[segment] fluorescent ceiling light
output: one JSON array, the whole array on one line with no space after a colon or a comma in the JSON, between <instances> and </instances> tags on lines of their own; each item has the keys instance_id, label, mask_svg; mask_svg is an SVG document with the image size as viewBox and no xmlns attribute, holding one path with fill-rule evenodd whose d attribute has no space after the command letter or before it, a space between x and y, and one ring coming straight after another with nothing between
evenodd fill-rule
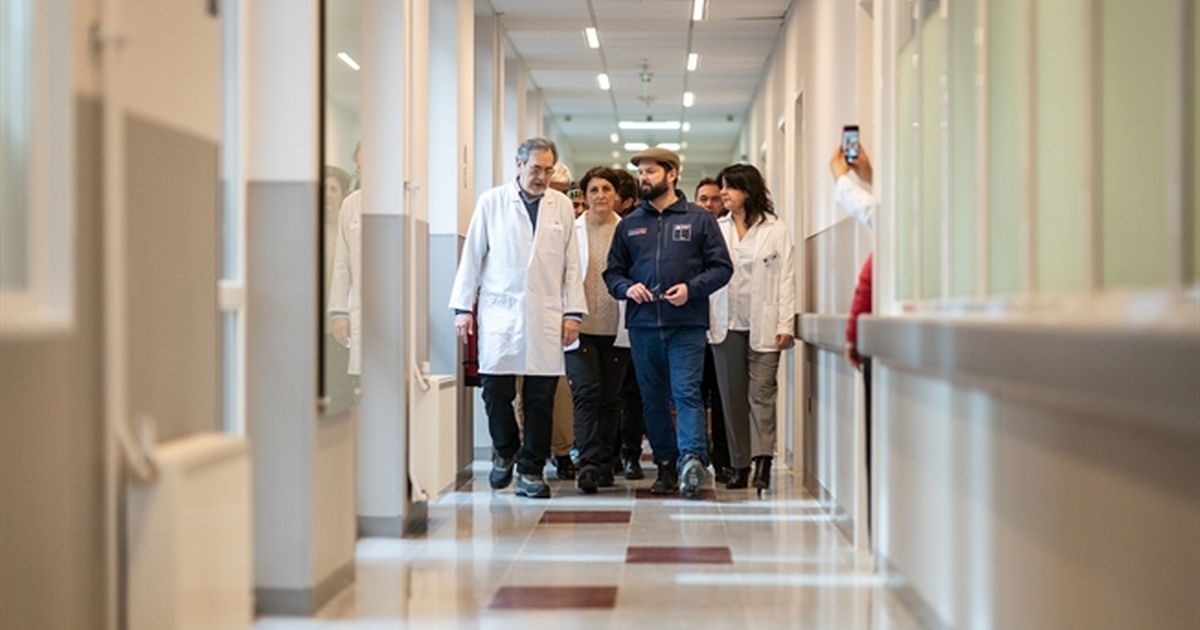
<instances>
[{"instance_id":1,"label":"fluorescent ceiling light","mask_svg":"<svg viewBox=\"0 0 1200 630\"><path fill-rule=\"evenodd\" d=\"M608 91L611 86L610 82L609 77L606 73L601 73L597 75L597 82L600 89L604 91Z\"/></svg>"},{"instance_id":2,"label":"fluorescent ceiling light","mask_svg":"<svg viewBox=\"0 0 1200 630\"><path fill-rule=\"evenodd\" d=\"M610 134L610 139L613 144L617 144L619 142L620 138L618 133L614 132Z\"/></svg>"},{"instance_id":3,"label":"fluorescent ceiling light","mask_svg":"<svg viewBox=\"0 0 1200 630\"><path fill-rule=\"evenodd\" d=\"M640 142L628 142L624 144L624 149L627 151L643 151L649 148L648 144Z\"/></svg>"},{"instance_id":4,"label":"fluorescent ceiling light","mask_svg":"<svg viewBox=\"0 0 1200 630\"><path fill-rule=\"evenodd\" d=\"M695 96L693 92L688 91L683 94L683 107L692 107L695 100Z\"/></svg>"},{"instance_id":5,"label":"fluorescent ceiling light","mask_svg":"<svg viewBox=\"0 0 1200 630\"><path fill-rule=\"evenodd\" d=\"M593 27L587 27L585 30L585 37L589 48L596 49L600 47L597 29Z\"/></svg>"},{"instance_id":6,"label":"fluorescent ceiling light","mask_svg":"<svg viewBox=\"0 0 1200 630\"><path fill-rule=\"evenodd\" d=\"M689 53L687 61L687 71L695 71L698 67L699 57L699 53Z\"/></svg>"},{"instance_id":7,"label":"fluorescent ceiling light","mask_svg":"<svg viewBox=\"0 0 1200 630\"><path fill-rule=\"evenodd\" d=\"M686 133L690 131L692 126L690 121L687 121L682 124L681 130Z\"/></svg>"},{"instance_id":8,"label":"fluorescent ceiling light","mask_svg":"<svg viewBox=\"0 0 1200 630\"><path fill-rule=\"evenodd\" d=\"M360 66L350 55L345 52L339 52L337 56L341 60L347 65L351 68L356 71L360 71Z\"/></svg>"},{"instance_id":9,"label":"fluorescent ceiling light","mask_svg":"<svg viewBox=\"0 0 1200 630\"><path fill-rule=\"evenodd\" d=\"M672 151L679 151L681 148L681 144L672 142L666 142L662 143L659 143L655 146Z\"/></svg>"},{"instance_id":10,"label":"fluorescent ceiling light","mask_svg":"<svg viewBox=\"0 0 1200 630\"><path fill-rule=\"evenodd\" d=\"M692 20L697 21L703 20L705 16L707 0L693 0Z\"/></svg>"},{"instance_id":11,"label":"fluorescent ceiling light","mask_svg":"<svg viewBox=\"0 0 1200 630\"><path fill-rule=\"evenodd\" d=\"M676 120L674 121L619 121L618 127L623 130L676 130L680 129L681 123Z\"/></svg>"}]
</instances>

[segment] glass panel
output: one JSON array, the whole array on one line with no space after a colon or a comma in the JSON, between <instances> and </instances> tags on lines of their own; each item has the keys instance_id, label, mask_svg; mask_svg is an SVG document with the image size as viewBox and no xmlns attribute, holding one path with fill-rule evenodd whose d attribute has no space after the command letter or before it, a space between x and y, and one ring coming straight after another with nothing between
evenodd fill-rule
<instances>
[{"instance_id":1,"label":"glass panel","mask_svg":"<svg viewBox=\"0 0 1200 630\"><path fill-rule=\"evenodd\" d=\"M320 235L322 258L321 285L324 298L322 313L324 325L322 392L328 403L324 410L329 414L342 413L357 404L361 359L361 299L359 293L361 253L361 206L357 143L360 136L361 68L361 0L324 0L324 120L321 224Z\"/></svg>"},{"instance_id":2,"label":"glass panel","mask_svg":"<svg viewBox=\"0 0 1200 630\"><path fill-rule=\"evenodd\" d=\"M1168 240L1166 202L1167 183L1166 138L1168 63L1173 0L1109 1L1102 4L1102 120L1103 278L1105 287L1152 287L1165 285L1168 278Z\"/></svg>"},{"instance_id":3,"label":"glass panel","mask_svg":"<svg viewBox=\"0 0 1200 630\"><path fill-rule=\"evenodd\" d=\"M994 296L1019 292L1022 248L1019 230L1026 184L1022 175L1025 139L1022 118L1028 94L1025 67L1027 51L1022 3L1010 1L1001 1L988 4L989 106L989 242L991 292Z\"/></svg>"},{"instance_id":4,"label":"glass panel","mask_svg":"<svg viewBox=\"0 0 1200 630\"><path fill-rule=\"evenodd\" d=\"M942 214L942 178L943 128L941 124L943 115L942 88L945 78L945 23L940 14L938 0L924 0L921 32L921 145L921 269L921 298L941 298L942 242L943 219Z\"/></svg>"},{"instance_id":5,"label":"glass panel","mask_svg":"<svg viewBox=\"0 0 1200 630\"><path fill-rule=\"evenodd\" d=\"M1088 94L1086 78L1088 72L1086 3L1092 0L1056 0L1036 4L1037 97L1036 110L1037 147L1036 238L1038 290L1047 293L1083 292L1086 288L1087 240L1087 164L1086 153Z\"/></svg>"},{"instance_id":6,"label":"glass panel","mask_svg":"<svg viewBox=\"0 0 1200 630\"><path fill-rule=\"evenodd\" d=\"M0 94L0 289L25 289L28 285L27 247L28 187L32 126L30 97L32 93L32 2L28 0L5 0L0 11L0 85L5 87Z\"/></svg>"},{"instance_id":7,"label":"glass panel","mask_svg":"<svg viewBox=\"0 0 1200 630\"><path fill-rule=\"evenodd\" d=\"M962 0L949 3L951 38L950 116L951 154L949 162L952 211L952 263L950 295L955 297L972 296L976 290L978 209L976 184L977 154L977 45L975 36L978 16L976 0Z\"/></svg>"},{"instance_id":8,"label":"glass panel","mask_svg":"<svg viewBox=\"0 0 1200 630\"><path fill-rule=\"evenodd\" d=\"M919 125L917 103L918 96L917 55L918 40L914 37L916 24L911 0L907 5L907 12L899 14L898 37L896 92L897 149L896 154L896 278L895 297L899 300L915 299L915 264L914 255L916 251L915 192L917 134Z\"/></svg>"},{"instance_id":9,"label":"glass panel","mask_svg":"<svg viewBox=\"0 0 1200 630\"><path fill-rule=\"evenodd\" d=\"M1200 31L1200 7L1193 5L1192 10L1193 23L1189 35L1192 56L1191 67L1193 85L1192 116L1193 137L1192 142L1192 162L1193 166L1192 185L1192 207L1190 208L1193 231L1192 247L1193 251L1192 282L1200 284L1200 154L1200 95L1200 61L1200 45L1197 45L1196 38Z\"/></svg>"}]
</instances>

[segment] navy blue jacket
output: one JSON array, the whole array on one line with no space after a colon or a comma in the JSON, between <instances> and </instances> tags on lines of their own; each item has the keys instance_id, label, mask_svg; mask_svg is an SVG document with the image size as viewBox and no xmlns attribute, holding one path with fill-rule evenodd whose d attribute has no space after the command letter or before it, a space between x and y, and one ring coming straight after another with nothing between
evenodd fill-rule
<instances>
[{"instance_id":1,"label":"navy blue jacket","mask_svg":"<svg viewBox=\"0 0 1200 630\"><path fill-rule=\"evenodd\" d=\"M628 299L626 305L626 325L630 328L657 328L681 326L709 327L709 295L727 284L734 270L726 244L716 221L709 212L690 202L677 190L678 200L660 213L649 201L644 201L617 225L603 276L611 295L618 299L627 299L627 290L640 281L657 297L654 301L640 304ZM688 301L679 308L659 296L671 287L685 281L688 287Z\"/></svg>"}]
</instances>

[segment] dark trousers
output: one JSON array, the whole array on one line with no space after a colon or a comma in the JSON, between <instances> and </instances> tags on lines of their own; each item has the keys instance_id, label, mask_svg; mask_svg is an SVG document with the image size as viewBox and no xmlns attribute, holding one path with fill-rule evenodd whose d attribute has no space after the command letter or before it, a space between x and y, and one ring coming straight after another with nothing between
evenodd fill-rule
<instances>
[{"instance_id":1,"label":"dark trousers","mask_svg":"<svg viewBox=\"0 0 1200 630\"><path fill-rule=\"evenodd\" d=\"M719 472L721 468L730 466L730 456L726 434L725 419L716 374L713 354L711 346L706 346L704 371L701 389L701 393L708 405L711 415L711 424L709 438L709 457L715 471Z\"/></svg>"},{"instance_id":2,"label":"dark trousers","mask_svg":"<svg viewBox=\"0 0 1200 630\"><path fill-rule=\"evenodd\" d=\"M497 454L506 458L516 457L518 473L541 475L550 451L554 396L559 376L533 376L527 375L523 377L522 399L524 422L524 439L522 444L521 430L517 423L513 404L516 394L516 375L481 375L482 395L488 417L490 434Z\"/></svg>"},{"instance_id":3,"label":"dark trousers","mask_svg":"<svg viewBox=\"0 0 1200 630\"><path fill-rule=\"evenodd\" d=\"M614 459L621 458L627 461L640 459L645 428L642 397L638 385L634 367L631 361L628 365L619 393L621 422L617 439L614 445Z\"/></svg>"},{"instance_id":4,"label":"dark trousers","mask_svg":"<svg viewBox=\"0 0 1200 630\"><path fill-rule=\"evenodd\" d=\"M581 334L579 347L575 350L565 353L566 370L573 400L573 422L575 443L579 450L579 466L581 470L598 468L612 469L614 447L617 443L620 424L620 390L630 358L629 349L614 347L615 336L605 336Z\"/></svg>"}]
</instances>

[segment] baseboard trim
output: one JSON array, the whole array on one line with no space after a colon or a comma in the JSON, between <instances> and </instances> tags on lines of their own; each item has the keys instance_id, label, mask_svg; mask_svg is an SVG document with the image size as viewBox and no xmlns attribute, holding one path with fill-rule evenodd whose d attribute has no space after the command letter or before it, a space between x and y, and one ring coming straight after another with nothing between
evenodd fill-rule
<instances>
[{"instance_id":1,"label":"baseboard trim","mask_svg":"<svg viewBox=\"0 0 1200 630\"><path fill-rule=\"evenodd\" d=\"M276 588L255 588L255 615L291 616L304 617L312 616L344 589L353 583L355 578L355 565L353 559L335 570L313 588L286 589Z\"/></svg>"},{"instance_id":2,"label":"baseboard trim","mask_svg":"<svg viewBox=\"0 0 1200 630\"><path fill-rule=\"evenodd\" d=\"M878 561L879 570L884 574L886 587L896 600L904 607L923 630L951 630L951 626L944 621L929 603L911 584L903 574L890 561L887 557L880 555Z\"/></svg>"}]
</instances>

